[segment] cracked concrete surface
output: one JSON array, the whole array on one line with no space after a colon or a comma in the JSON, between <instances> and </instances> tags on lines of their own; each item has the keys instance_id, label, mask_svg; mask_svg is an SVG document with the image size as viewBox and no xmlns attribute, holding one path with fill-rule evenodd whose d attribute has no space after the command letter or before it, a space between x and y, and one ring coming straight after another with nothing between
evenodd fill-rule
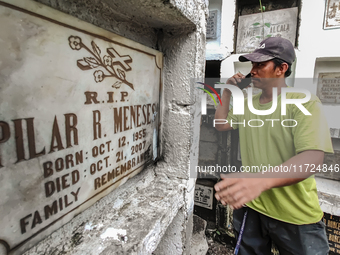
<instances>
[{"instance_id":1,"label":"cracked concrete surface","mask_svg":"<svg viewBox=\"0 0 340 255\"><path fill-rule=\"evenodd\" d=\"M101 254L151 254L156 248L167 228L177 214L180 208L184 206L183 195L186 186L183 181L179 179L171 181L164 175L155 175L153 169L149 169L132 178L133 179L124 185L100 200L89 209L80 214L69 223L56 231L37 246L25 253L25 255L38 254Z\"/></svg>"}]
</instances>

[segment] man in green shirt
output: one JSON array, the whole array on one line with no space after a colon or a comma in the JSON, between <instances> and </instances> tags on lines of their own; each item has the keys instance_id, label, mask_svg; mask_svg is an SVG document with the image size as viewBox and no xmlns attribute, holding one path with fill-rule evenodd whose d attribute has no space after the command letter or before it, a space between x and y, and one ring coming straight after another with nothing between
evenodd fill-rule
<instances>
[{"instance_id":1,"label":"man in green shirt","mask_svg":"<svg viewBox=\"0 0 340 255\"><path fill-rule=\"evenodd\" d=\"M223 180L215 185L216 197L223 204L229 204L234 210L234 224L236 231L240 233L244 213L247 211L241 245L239 250L241 255L255 254L270 254L271 240L277 245L281 255L290 254L301 254L306 255L327 254L329 249L325 231L325 224L321 221L323 213L319 205L315 180L312 175L323 166L324 153L333 153L330 135L326 120L322 112L322 106L320 100L314 95L302 106L312 115L305 115L297 105L291 104L286 104L286 115L282 115L281 102L281 90L287 99L301 99L307 96L302 93L284 93L286 87L285 78L291 74L291 66L295 58L294 48L290 41L279 37L265 39L253 53L240 56L239 61L252 61L251 77L254 87L261 88L262 92L252 97L252 105L257 110L267 110L272 108L273 98L277 97L277 109L271 113L266 115L255 114L249 110L247 99L244 103L244 114L238 116L229 108L231 92L225 88L222 95L222 103L216 110L215 119L227 119L227 124L216 124L216 129L220 131L239 129L242 170L257 169L256 173L230 174L222 177ZM228 79L227 84L237 86L245 77L239 73ZM276 91L277 95L272 95Z\"/></svg>"}]
</instances>

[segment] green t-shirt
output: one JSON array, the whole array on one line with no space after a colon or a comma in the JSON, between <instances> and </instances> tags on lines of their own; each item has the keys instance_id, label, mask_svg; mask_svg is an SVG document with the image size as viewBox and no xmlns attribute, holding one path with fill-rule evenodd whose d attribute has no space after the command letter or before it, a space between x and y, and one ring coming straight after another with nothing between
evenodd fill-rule
<instances>
[{"instance_id":1,"label":"green t-shirt","mask_svg":"<svg viewBox=\"0 0 340 255\"><path fill-rule=\"evenodd\" d=\"M312 95L311 99L302 105L313 115L305 115L294 104L287 104L287 115L281 115L281 94L278 97L276 110L272 114L266 115L255 115L249 111L246 98L245 103L245 111L244 115L234 115L232 108L229 112L227 119L229 123L233 122L232 129L239 129L240 147L242 162L243 166L278 166L297 154L306 150L319 150L329 153L333 153L332 143L328 126L325 118L322 112L322 106L320 101L316 96ZM264 192L257 198L246 204L251 208L265 215L281 221L299 225L304 224L309 224L317 222L322 218L323 214L319 204L314 176L296 184L288 186L270 189ZM253 105L256 110L266 110L271 108L272 102L264 104L260 104L259 100L261 93L253 96ZM300 98L304 98L306 95L299 93L287 93L286 99ZM292 119L297 121L284 121L282 125L281 122L286 119ZM248 121L255 119L264 121L251 121L248 126ZM297 123L296 127L284 127L283 125L288 126L293 126ZM255 126L262 126L260 127L250 127L250 125ZM236 122L240 124L233 124Z\"/></svg>"}]
</instances>

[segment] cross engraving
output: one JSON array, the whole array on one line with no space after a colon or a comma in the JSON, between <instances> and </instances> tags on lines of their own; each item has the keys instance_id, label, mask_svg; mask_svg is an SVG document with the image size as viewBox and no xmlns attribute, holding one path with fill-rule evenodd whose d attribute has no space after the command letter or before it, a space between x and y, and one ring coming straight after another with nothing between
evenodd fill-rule
<instances>
[{"instance_id":1,"label":"cross engraving","mask_svg":"<svg viewBox=\"0 0 340 255\"><path fill-rule=\"evenodd\" d=\"M112 48L107 49L107 51L112 58L112 64L115 65L119 65L124 68L124 70L128 71L132 69L131 68L127 63L131 63L132 61L131 57L128 55L120 56L118 52Z\"/></svg>"},{"instance_id":2,"label":"cross engraving","mask_svg":"<svg viewBox=\"0 0 340 255\"><path fill-rule=\"evenodd\" d=\"M121 55L113 48L107 48L108 55L102 57L100 49L94 41L91 42L92 50L85 45L80 37L76 36L71 36L67 39L69 40L69 45L72 50L77 50L84 49L89 52L92 56L77 60L77 65L82 71L93 69L99 69L101 70L96 70L93 74L96 83L102 82L105 78L112 77L116 78L118 80L111 87L118 89L121 85L123 83L127 85L134 90L134 85L126 80L126 71L130 71L133 69L127 64L132 62L132 58L128 55Z\"/></svg>"}]
</instances>

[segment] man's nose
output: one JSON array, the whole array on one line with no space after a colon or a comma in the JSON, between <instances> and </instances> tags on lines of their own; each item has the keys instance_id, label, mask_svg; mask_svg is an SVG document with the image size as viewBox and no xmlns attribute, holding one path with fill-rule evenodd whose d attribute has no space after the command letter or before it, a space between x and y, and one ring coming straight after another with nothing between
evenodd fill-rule
<instances>
[{"instance_id":1,"label":"man's nose","mask_svg":"<svg viewBox=\"0 0 340 255\"><path fill-rule=\"evenodd\" d=\"M252 67L251 71L250 71L252 78L257 72L257 71L255 67Z\"/></svg>"}]
</instances>

